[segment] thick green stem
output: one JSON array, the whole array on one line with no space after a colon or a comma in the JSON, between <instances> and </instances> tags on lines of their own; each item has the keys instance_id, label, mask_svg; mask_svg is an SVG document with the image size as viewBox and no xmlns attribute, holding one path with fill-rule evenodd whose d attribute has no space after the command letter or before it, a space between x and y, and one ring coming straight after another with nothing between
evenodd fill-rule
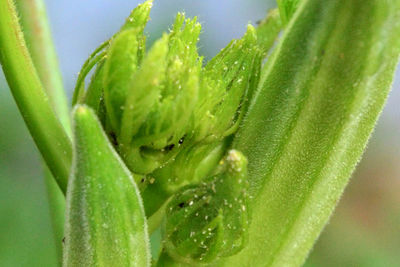
<instances>
[{"instance_id":1,"label":"thick green stem","mask_svg":"<svg viewBox=\"0 0 400 267\"><path fill-rule=\"evenodd\" d=\"M26 43L36 70L48 97L51 105L64 128L70 134L71 129L70 123L68 106L55 51L47 19L45 7L43 0L21 0L16 2L16 6L19 14L21 25ZM56 250L60 266L62 262L62 241L64 234L65 199L53 176L44 163L44 176L47 192Z\"/></svg>"},{"instance_id":2,"label":"thick green stem","mask_svg":"<svg viewBox=\"0 0 400 267\"><path fill-rule=\"evenodd\" d=\"M15 2L19 15L24 37L34 65L38 75L49 98L50 103L61 123L69 135L71 134L71 130L67 98L64 89L55 49L52 41L50 29L47 18L45 6L42 0L20 0Z\"/></svg>"},{"instance_id":3,"label":"thick green stem","mask_svg":"<svg viewBox=\"0 0 400 267\"><path fill-rule=\"evenodd\" d=\"M49 98L44 90L41 82L33 64L25 43L18 19L13 1L9 0L0 0L0 61L2 65L4 73L16 102L32 136L44 159L49 168L56 179L62 191L65 192L71 164L72 147L68 137L51 106Z\"/></svg>"}]
</instances>

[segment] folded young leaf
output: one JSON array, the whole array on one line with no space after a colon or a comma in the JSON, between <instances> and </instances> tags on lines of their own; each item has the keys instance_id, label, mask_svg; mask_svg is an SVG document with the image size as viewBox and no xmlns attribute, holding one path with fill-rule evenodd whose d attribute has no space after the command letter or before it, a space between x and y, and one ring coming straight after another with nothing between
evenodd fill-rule
<instances>
[{"instance_id":1,"label":"folded young leaf","mask_svg":"<svg viewBox=\"0 0 400 267\"><path fill-rule=\"evenodd\" d=\"M217 264L217 266L296 266L301 265L329 217L366 145L368 139L384 104L390 88L400 49L400 0L339 0L331 1L307 0L302 1L274 54L252 102L248 112L236 136L233 147L243 152L249 161L250 192L252 197L251 206L253 213L248 246L237 255Z\"/></svg>"},{"instance_id":2,"label":"folded young leaf","mask_svg":"<svg viewBox=\"0 0 400 267\"><path fill-rule=\"evenodd\" d=\"M67 214L65 230L64 266L150 266L150 254L146 220L140 195L131 175L109 142L98 121L93 111L85 106L78 105L73 111L74 127L74 152L72 173L69 182L67 194Z\"/></svg>"}]
</instances>

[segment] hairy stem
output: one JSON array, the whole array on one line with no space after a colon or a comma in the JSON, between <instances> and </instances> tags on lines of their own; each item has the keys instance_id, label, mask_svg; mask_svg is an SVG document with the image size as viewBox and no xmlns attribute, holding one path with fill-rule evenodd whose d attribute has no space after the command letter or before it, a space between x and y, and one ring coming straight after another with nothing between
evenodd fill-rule
<instances>
[{"instance_id":1,"label":"hairy stem","mask_svg":"<svg viewBox=\"0 0 400 267\"><path fill-rule=\"evenodd\" d=\"M61 267L62 259L62 241L64 237L64 232L65 210L65 198L48 168L44 165L44 177L47 191L47 195L49 202L50 215L54 238L56 250L57 255L59 264Z\"/></svg>"},{"instance_id":2,"label":"hairy stem","mask_svg":"<svg viewBox=\"0 0 400 267\"><path fill-rule=\"evenodd\" d=\"M43 0L21 0L16 2L16 6L19 14L22 31L35 68L46 93L49 98L50 103L66 132L70 135L71 131L68 106L56 55L48 23L45 7ZM44 163L43 165L45 182L48 198L55 245L60 266L62 262L62 240L64 235L65 203L65 199L52 174Z\"/></svg>"},{"instance_id":3,"label":"hairy stem","mask_svg":"<svg viewBox=\"0 0 400 267\"><path fill-rule=\"evenodd\" d=\"M69 135L71 134L71 130L67 98L64 89L55 49L52 41L50 29L47 18L45 7L43 0L21 0L16 2L16 6L20 17L20 21L27 47L29 51L34 65L38 75L42 83L43 87L49 98L50 103L61 123Z\"/></svg>"},{"instance_id":4,"label":"hairy stem","mask_svg":"<svg viewBox=\"0 0 400 267\"><path fill-rule=\"evenodd\" d=\"M16 13L16 11L13 1L9 0L4 0L0 2L0 61L2 65L4 73L15 100L31 134L44 159L55 178L62 191L65 192L71 163L72 146L66 133L57 117L35 69L31 58L26 46Z\"/></svg>"}]
</instances>

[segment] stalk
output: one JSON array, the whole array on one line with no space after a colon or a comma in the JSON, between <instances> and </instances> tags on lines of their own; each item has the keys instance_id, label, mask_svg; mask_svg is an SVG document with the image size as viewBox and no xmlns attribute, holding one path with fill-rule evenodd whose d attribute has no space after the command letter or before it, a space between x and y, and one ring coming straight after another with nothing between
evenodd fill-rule
<instances>
[{"instance_id":1,"label":"stalk","mask_svg":"<svg viewBox=\"0 0 400 267\"><path fill-rule=\"evenodd\" d=\"M0 3L0 61L6 78L18 107L35 142L45 161L55 178L62 191L65 193L71 163L72 147L67 134L57 117L55 112L38 76L26 46L20 26L13 1L9 0L2 0Z\"/></svg>"},{"instance_id":2,"label":"stalk","mask_svg":"<svg viewBox=\"0 0 400 267\"><path fill-rule=\"evenodd\" d=\"M20 21L26 43L36 70L48 97L51 105L68 135L70 135L71 130L68 105L54 47L46 14L45 5L42 0L23 0L15 2L20 17ZM51 218L56 250L60 265L62 261L62 240L64 236L65 199L53 176L44 163L43 165L45 182L49 204Z\"/></svg>"},{"instance_id":3,"label":"stalk","mask_svg":"<svg viewBox=\"0 0 400 267\"><path fill-rule=\"evenodd\" d=\"M42 0L21 0L16 2L16 7L20 16L20 21L27 47L29 51L36 70L45 91L49 98L50 103L64 128L69 136L71 135L71 130L68 105L56 54L51 35L50 28L48 23L45 5Z\"/></svg>"},{"instance_id":4,"label":"stalk","mask_svg":"<svg viewBox=\"0 0 400 267\"><path fill-rule=\"evenodd\" d=\"M49 98L49 101L57 116L69 136L71 131L69 116L68 106L55 51L51 36L46 14L45 6L42 0L22 0L15 3L19 14L21 26L24 34L24 38L35 68L46 93ZM56 250L60 266L62 261L62 240L64 235L65 201L64 196L51 173L45 164L43 164L44 177L49 205L49 210L51 219Z\"/></svg>"},{"instance_id":5,"label":"stalk","mask_svg":"<svg viewBox=\"0 0 400 267\"><path fill-rule=\"evenodd\" d=\"M57 255L59 264L61 267L62 259L62 250L64 234L65 210L65 198L55 180L48 168L43 164L44 177L46 186L48 201L49 199L49 209L55 245Z\"/></svg>"}]
</instances>

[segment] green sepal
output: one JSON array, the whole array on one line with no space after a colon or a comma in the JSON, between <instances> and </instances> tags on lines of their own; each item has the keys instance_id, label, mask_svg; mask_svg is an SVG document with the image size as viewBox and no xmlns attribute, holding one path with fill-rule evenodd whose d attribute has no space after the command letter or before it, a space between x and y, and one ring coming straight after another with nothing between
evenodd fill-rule
<instances>
[{"instance_id":1,"label":"green sepal","mask_svg":"<svg viewBox=\"0 0 400 267\"><path fill-rule=\"evenodd\" d=\"M133 9L131 13L126 20L125 24L121 27L120 32L130 29L134 29L138 30L139 34L142 34L147 23L149 19L149 15L152 7L153 5L153 0L148 0L143 3L138 5L135 9Z\"/></svg>"},{"instance_id":2,"label":"green sepal","mask_svg":"<svg viewBox=\"0 0 400 267\"><path fill-rule=\"evenodd\" d=\"M219 140L228 135L234 133L242 118L246 110L248 102L248 95L251 95L255 87L251 87L251 81L256 70L261 67L261 55L257 45L257 37L256 30L249 24L246 34L240 40L234 40L211 60L207 64L202 72L202 78L200 88L199 99L195 109L195 130L196 140L200 140L206 138L213 140Z\"/></svg>"},{"instance_id":3,"label":"green sepal","mask_svg":"<svg viewBox=\"0 0 400 267\"><path fill-rule=\"evenodd\" d=\"M93 111L86 106L77 105L73 112L74 132L74 147L73 166L67 192L67 212L65 228L64 266L150 266L150 254L146 220L141 198L138 190L129 171L114 150L103 130Z\"/></svg>"},{"instance_id":4,"label":"green sepal","mask_svg":"<svg viewBox=\"0 0 400 267\"><path fill-rule=\"evenodd\" d=\"M104 88L104 98L108 116L110 120L114 133L118 136L126 99L132 84L134 75L139 65L139 59L138 55L140 34L138 29L131 29L125 30L115 36L111 43L104 66L103 84Z\"/></svg>"},{"instance_id":5,"label":"green sepal","mask_svg":"<svg viewBox=\"0 0 400 267\"><path fill-rule=\"evenodd\" d=\"M165 250L175 261L186 263L202 263L210 262L219 257L231 256L243 248L247 239L247 229L249 221L249 214L247 204L247 159L239 152L235 150L230 150L225 158L221 160L217 175L213 176L196 186L187 187L176 193L166 208L166 216L162 226Z\"/></svg>"},{"instance_id":6,"label":"green sepal","mask_svg":"<svg viewBox=\"0 0 400 267\"><path fill-rule=\"evenodd\" d=\"M78 77L74 90L72 98L72 106L75 106L77 104L83 104L85 97L86 92L85 91L85 79L86 77L89 73L99 62L103 61L106 55L106 52L109 46L110 42L110 40L108 40L104 42L98 47L95 50L88 58L83 65L78 75Z\"/></svg>"},{"instance_id":7,"label":"green sepal","mask_svg":"<svg viewBox=\"0 0 400 267\"><path fill-rule=\"evenodd\" d=\"M149 18L149 14L152 6L152 1L148 1L137 6L131 13L119 32L110 40L110 44L108 49L104 66L104 75L103 80L105 104L107 109L107 113L114 133L118 135L121 124L122 116L126 98L131 87L133 76L137 69L140 65L145 51L145 37L143 34L144 29Z\"/></svg>"},{"instance_id":8,"label":"green sepal","mask_svg":"<svg viewBox=\"0 0 400 267\"><path fill-rule=\"evenodd\" d=\"M103 88L104 62L104 58L103 60L99 62L93 75L91 78L91 81L88 87L86 94L85 93L84 103L88 106L93 109L95 113L99 115L101 108L101 102L103 98L104 100L103 94L104 96Z\"/></svg>"},{"instance_id":9,"label":"green sepal","mask_svg":"<svg viewBox=\"0 0 400 267\"><path fill-rule=\"evenodd\" d=\"M137 50L137 56L139 61L142 59L145 52L145 42L146 38L143 34L144 29L146 24L149 19L149 15L152 5L152 0L149 0L144 3L139 5L134 9L126 20L125 24L121 27L120 31L116 33L113 37L108 40L104 42L91 54L82 67L81 71L80 71L74 91L72 101L72 106L79 103L79 104L88 103L84 100L87 100L90 88L89 87L86 93L85 88L84 81L89 72L96 66L102 65L109 49L111 41L125 30L135 30L137 35L137 42L138 46ZM103 82L103 80L96 81L93 76L91 83L99 84ZM129 60L126 60L124 63L128 62L129 65ZM92 99L92 103L96 99ZM89 96L91 99L93 96Z\"/></svg>"}]
</instances>

